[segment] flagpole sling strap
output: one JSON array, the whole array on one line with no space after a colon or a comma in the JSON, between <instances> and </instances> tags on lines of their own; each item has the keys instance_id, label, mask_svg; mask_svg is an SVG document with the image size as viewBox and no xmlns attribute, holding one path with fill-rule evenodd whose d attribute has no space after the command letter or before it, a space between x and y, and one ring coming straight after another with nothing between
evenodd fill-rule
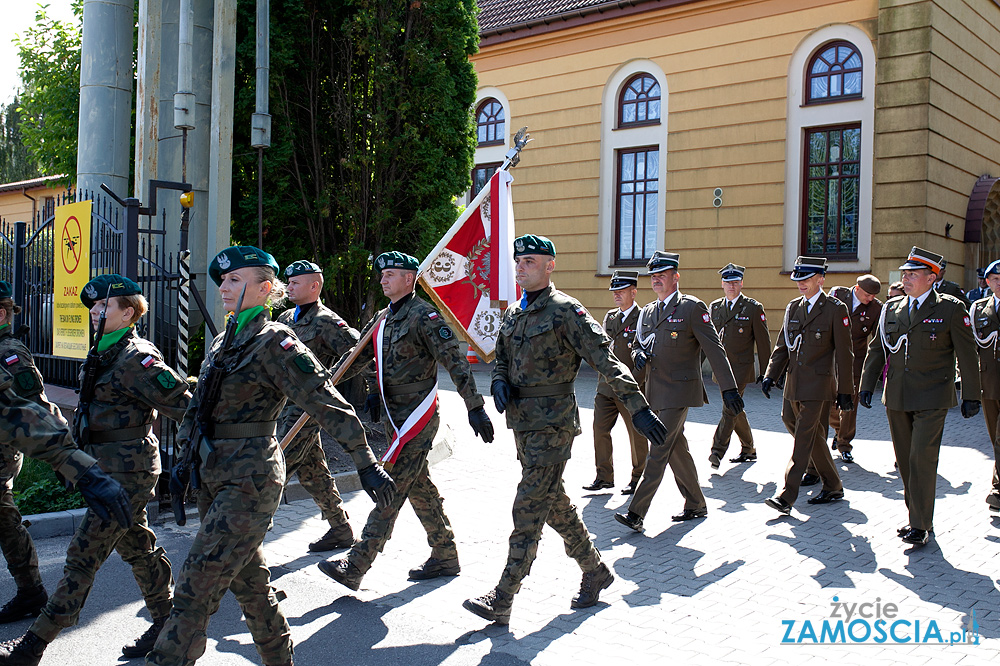
<instances>
[{"instance_id":1,"label":"flagpole sling strap","mask_svg":"<svg viewBox=\"0 0 1000 666\"><path fill-rule=\"evenodd\" d=\"M384 390L385 396L390 397L423 392L429 390L435 386L436 378L429 378L427 379L410 383L395 385L385 385Z\"/></svg>"},{"instance_id":2,"label":"flagpole sling strap","mask_svg":"<svg viewBox=\"0 0 1000 666\"><path fill-rule=\"evenodd\" d=\"M144 424L146 425L102 431L90 431L89 442L93 444L99 444L130 441L142 439L146 438L151 432L152 424Z\"/></svg>"},{"instance_id":3,"label":"flagpole sling strap","mask_svg":"<svg viewBox=\"0 0 1000 666\"><path fill-rule=\"evenodd\" d=\"M365 334L358 342L345 360L333 375L332 380L334 384L338 383L346 372L361 353L366 345L370 342L375 329L379 322L387 316L389 310L385 309L379 320L375 321ZM303 413L282 439L280 443L280 447L283 451L288 447L291 442L308 421L310 417L307 413Z\"/></svg>"},{"instance_id":4,"label":"flagpole sling strap","mask_svg":"<svg viewBox=\"0 0 1000 666\"><path fill-rule=\"evenodd\" d=\"M229 423L210 423L207 428L208 436L213 439L239 439L259 437L270 437L275 435L277 428L277 421L261 421L257 422Z\"/></svg>"},{"instance_id":5,"label":"flagpole sling strap","mask_svg":"<svg viewBox=\"0 0 1000 666\"><path fill-rule=\"evenodd\" d=\"M531 398L552 397L570 395L575 392L574 386L574 382L557 384L525 387L511 386L511 397L519 399L522 398Z\"/></svg>"}]
</instances>

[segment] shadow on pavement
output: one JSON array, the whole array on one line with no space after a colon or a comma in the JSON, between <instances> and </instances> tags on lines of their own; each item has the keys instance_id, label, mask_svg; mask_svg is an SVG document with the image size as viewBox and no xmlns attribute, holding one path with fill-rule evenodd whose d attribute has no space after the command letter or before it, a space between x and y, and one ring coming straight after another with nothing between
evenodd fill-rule
<instances>
[{"instance_id":1,"label":"shadow on pavement","mask_svg":"<svg viewBox=\"0 0 1000 666\"><path fill-rule=\"evenodd\" d=\"M741 474L750 469L750 465L741 465L741 469L730 469L727 474L723 475L714 470L709 479L710 485L701 486L703 493L710 498L725 502L718 510L725 512L732 513L743 511L750 505L756 505L775 495L777 491L777 482L768 482L759 488L756 482L748 481L737 475Z\"/></svg>"}]
</instances>

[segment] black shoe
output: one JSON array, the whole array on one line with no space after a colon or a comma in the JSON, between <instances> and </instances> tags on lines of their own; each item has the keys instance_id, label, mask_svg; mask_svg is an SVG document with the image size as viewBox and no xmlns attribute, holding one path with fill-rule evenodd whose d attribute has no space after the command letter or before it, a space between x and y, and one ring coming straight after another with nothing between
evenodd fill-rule
<instances>
[{"instance_id":1,"label":"black shoe","mask_svg":"<svg viewBox=\"0 0 1000 666\"><path fill-rule=\"evenodd\" d=\"M854 463L854 459L853 455L851 451L841 451L841 457L842 461L846 463Z\"/></svg>"},{"instance_id":2,"label":"black shoe","mask_svg":"<svg viewBox=\"0 0 1000 666\"><path fill-rule=\"evenodd\" d=\"M742 453L737 457L729 459L731 463L751 463L757 461L757 453Z\"/></svg>"},{"instance_id":3,"label":"black shoe","mask_svg":"<svg viewBox=\"0 0 1000 666\"><path fill-rule=\"evenodd\" d=\"M821 477L817 475L807 473L802 477L801 486L810 486L818 484L821 480Z\"/></svg>"},{"instance_id":4,"label":"black shoe","mask_svg":"<svg viewBox=\"0 0 1000 666\"><path fill-rule=\"evenodd\" d=\"M47 602L48 596L44 586L39 585L31 588L19 589L14 597L0 609L0 624L10 623L29 617L37 617Z\"/></svg>"},{"instance_id":5,"label":"black shoe","mask_svg":"<svg viewBox=\"0 0 1000 666\"><path fill-rule=\"evenodd\" d=\"M345 523L331 528L318 540L309 544L309 552L323 552L350 547L356 542L350 524Z\"/></svg>"},{"instance_id":6,"label":"black shoe","mask_svg":"<svg viewBox=\"0 0 1000 666\"><path fill-rule=\"evenodd\" d=\"M643 531L643 518L637 514L630 511L626 514L620 513L615 513L615 519L620 523L640 533Z\"/></svg>"},{"instance_id":7,"label":"black shoe","mask_svg":"<svg viewBox=\"0 0 1000 666\"><path fill-rule=\"evenodd\" d=\"M719 469L721 461L720 457L715 453L711 453L708 459L713 470L714 469Z\"/></svg>"},{"instance_id":8,"label":"black shoe","mask_svg":"<svg viewBox=\"0 0 1000 666\"><path fill-rule=\"evenodd\" d=\"M0 663L11 666L37 666L48 644L31 631L27 631L24 635L9 641L0 643Z\"/></svg>"},{"instance_id":9,"label":"black shoe","mask_svg":"<svg viewBox=\"0 0 1000 666\"><path fill-rule=\"evenodd\" d=\"M780 497L777 496L764 501L770 507L785 515L790 515L792 506Z\"/></svg>"},{"instance_id":10,"label":"black shoe","mask_svg":"<svg viewBox=\"0 0 1000 666\"><path fill-rule=\"evenodd\" d=\"M994 512L1000 512L1000 491L994 490L987 496L986 501L988 505L990 510Z\"/></svg>"},{"instance_id":11,"label":"black shoe","mask_svg":"<svg viewBox=\"0 0 1000 666\"><path fill-rule=\"evenodd\" d=\"M902 538L904 542L918 546L925 546L929 541L929 531L915 528L911 528Z\"/></svg>"},{"instance_id":12,"label":"black shoe","mask_svg":"<svg viewBox=\"0 0 1000 666\"><path fill-rule=\"evenodd\" d=\"M583 573L580 590L571 602L571 608L585 608L594 606L598 601L600 591L609 587L614 580L614 576L610 571L606 564L602 563L599 567L592 571Z\"/></svg>"},{"instance_id":13,"label":"black shoe","mask_svg":"<svg viewBox=\"0 0 1000 666\"><path fill-rule=\"evenodd\" d=\"M583 487L584 490L592 491L596 491L604 489L608 489L613 488L614 484L612 482L604 481L598 478L591 484Z\"/></svg>"},{"instance_id":14,"label":"black shoe","mask_svg":"<svg viewBox=\"0 0 1000 666\"><path fill-rule=\"evenodd\" d=\"M437 558L431 557L419 567L409 570L409 580L426 580L442 576L457 576L460 572L460 565L457 557L443 560Z\"/></svg>"},{"instance_id":15,"label":"black shoe","mask_svg":"<svg viewBox=\"0 0 1000 666\"><path fill-rule=\"evenodd\" d=\"M123 647L122 652L124 657L131 659L144 657L151 652L160 633L168 617L166 616L152 620L154 621L139 638Z\"/></svg>"},{"instance_id":16,"label":"black shoe","mask_svg":"<svg viewBox=\"0 0 1000 666\"><path fill-rule=\"evenodd\" d=\"M897 529L897 535L901 538L909 532L911 528L909 524L906 524Z\"/></svg>"},{"instance_id":17,"label":"black shoe","mask_svg":"<svg viewBox=\"0 0 1000 666\"><path fill-rule=\"evenodd\" d=\"M836 438L834 438L831 445L831 450L833 451L837 451L838 449L838 444Z\"/></svg>"},{"instance_id":18,"label":"black shoe","mask_svg":"<svg viewBox=\"0 0 1000 666\"><path fill-rule=\"evenodd\" d=\"M707 509L684 509L682 513L671 517L672 521L676 522L680 522L703 518L707 517Z\"/></svg>"},{"instance_id":19,"label":"black shoe","mask_svg":"<svg viewBox=\"0 0 1000 666\"><path fill-rule=\"evenodd\" d=\"M513 596L504 593L495 588L485 595L480 597L466 600L462 604L464 608L485 619L497 624L507 625L510 619Z\"/></svg>"},{"instance_id":20,"label":"black shoe","mask_svg":"<svg viewBox=\"0 0 1000 666\"><path fill-rule=\"evenodd\" d=\"M829 491L823 490L820 494L809 499L808 503L813 505L830 503L844 499L844 495L843 491Z\"/></svg>"},{"instance_id":21,"label":"black shoe","mask_svg":"<svg viewBox=\"0 0 1000 666\"><path fill-rule=\"evenodd\" d=\"M639 482L633 480L626 486L621 490L621 494L626 495L633 495Z\"/></svg>"},{"instance_id":22,"label":"black shoe","mask_svg":"<svg viewBox=\"0 0 1000 666\"><path fill-rule=\"evenodd\" d=\"M352 564L345 558L340 559L328 560L319 563L318 568L326 575L352 590L357 591L360 587L360 583L364 575Z\"/></svg>"}]
</instances>

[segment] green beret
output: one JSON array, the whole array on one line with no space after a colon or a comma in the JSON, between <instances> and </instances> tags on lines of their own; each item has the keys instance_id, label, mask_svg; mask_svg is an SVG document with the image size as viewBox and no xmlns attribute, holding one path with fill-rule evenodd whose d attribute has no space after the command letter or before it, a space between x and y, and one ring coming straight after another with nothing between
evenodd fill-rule
<instances>
[{"instance_id":1,"label":"green beret","mask_svg":"<svg viewBox=\"0 0 1000 666\"><path fill-rule=\"evenodd\" d=\"M217 285L221 285L223 275L241 268L259 266L271 267L275 274L278 275L279 267L273 256L264 251L252 246L233 246L220 251L209 265L208 271L211 278Z\"/></svg>"},{"instance_id":2,"label":"green beret","mask_svg":"<svg viewBox=\"0 0 1000 666\"><path fill-rule=\"evenodd\" d=\"M419 269L419 263L417 259L410 255L396 251L381 253L375 260L375 268L379 271L389 268L395 268L415 271Z\"/></svg>"},{"instance_id":3,"label":"green beret","mask_svg":"<svg viewBox=\"0 0 1000 666\"><path fill-rule=\"evenodd\" d=\"M298 260L287 266L285 270L285 276L289 278L302 275L313 274L322 274L321 268L315 263L305 260Z\"/></svg>"},{"instance_id":4,"label":"green beret","mask_svg":"<svg viewBox=\"0 0 1000 666\"><path fill-rule=\"evenodd\" d=\"M12 298L13 292L11 284L5 281L0 280L0 299Z\"/></svg>"},{"instance_id":5,"label":"green beret","mask_svg":"<svg viewBox=\"0 0 1000 666\"><path fill-rule=\"evenodd\" d=\"M514 257L525 255L543 255L555 257L556 253L554 243L546 237L528 234L517 238L514 242Z\"/></svg>"},{"instance_id":6,"label":"green beret","mask_svg":"<svg viewBox=\"0 0 1000 666\"><path fill-rule=\"evenodd\" d=\"M142 293L140 285L132 280L117 274L106 274L94 278L85 285L80 295L81 302L89 309L98 301L113 296L128 296Z\"/></svg>"}]
</instances>

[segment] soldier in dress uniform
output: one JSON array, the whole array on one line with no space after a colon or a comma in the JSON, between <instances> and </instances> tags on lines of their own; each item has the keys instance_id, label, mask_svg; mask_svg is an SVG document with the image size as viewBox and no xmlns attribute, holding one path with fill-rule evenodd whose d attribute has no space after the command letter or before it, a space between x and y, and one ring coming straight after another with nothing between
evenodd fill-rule
<instances>
[{"instance_id":1,"label":"soldier in dress uniform","mask_svg":"<svg viewBox=\"0 0 1000 666\"><path fill-rule=\"evenodd\" d=\"M1000 428L997 423L1000 418L1000 352L998 348L1000 336L1000 259L991 263L983 271L989 294L974 302L970 314L973 332L978 346L982 393L982 407L989 435L993 446L994 460L991 491L985 500L991 511L1000 512Z\"/></svg>"},{"instance_id":2,"label":"soldier in dress uniform","mask_svg":"<svg viewBox=\"0 0 1000 666\"><path fill-rule=\"evenodd\" d=\"M171 610L172 577L171 565L162 547L156 547L156 537L148 523L145 506L153 498L160 472L159 443L151 428L157 412L178 422L182 419L191 397L186 380L164 363L161 353L152 343L136 335L134 326L149 309L138 283L115 273L91 279L80 293L81 302L90 309L92 325L98 330L102 314L106 319L102 334L81 370L81 399L74 425L76 441L84 451L94 457L102 469L118 481L131 497L132 525L128 529L102 519L94 510L88 510L68 546L63 579L28 631L36 643L31 653L8 659L0 656L0 663L37 664L43 650L65 628L76 625L97 571L115 549L130 566L154 623L137 639L122 649L126 658L143 657L150 651Z\"/></svg>"},{"instance_id":3,"label":"soldier in dress uniform","mask_svg":"<svg viewBox=\"0 0 1000 666\"><path fill-rule=\"evenodd\" d=\"M369 361L375 361L379 389L385 405L383 424L391 445L383 460L389 462L398 491L392 504L372 510L359 540L345 557L319 563L320 571L352 590L358 590L362 579L391 536L399 512L408 499L427 534L430 556L423 564L409 571L411 581L459 575L460 568L454 534L444 510L442 497L430 478L427 459L440 423L437 395L437 375L439 363L447 369L468 410L470 426L487 444L494 439L493 426L483 407L484 401L477 389L466 354L466 345L458 339L435 308L414 293L419 263L413 256L394 251L380 254L375 260L384 295L391 301L389 307L377 314L364 330L375 327L371 346L366 346L345 377L359 373Z\"/></svg>"},{"instance_id":4,"label":"soldier in dress uniform","mask_svg":"<svg viewBox=\"0 0 1000 666\"><path fill-rule=\"evenodd\" d=\"M991 291L986 278L986 268L976 268L978 284L976 288L968 291L966 295L971 304L976 301L991 295Z\"/></svg>"},{"instance_id":5,"label":"soldier in dress uniform","mask_svg":"<svg viewBox=\"0 0 1000 666\"><path fill-rule=\"evenodd\" d=\"M228 247L212 259L207 272L218 286L223 307L232 312L225 331L210 344L200 372L199 381L176 440L184 446L171 476L171 494L183 498L189 472L198 482L197 503L201 526L176 580L173 610L145 663L161 666L189 666L205 652L207 624L227 590L231 590L241 606L250 633L265 666L289 666L293 662L290 629L280 609L261 546L279 502L286 477L284 461L276 436L277 420L287 397L312 417L348 451L358 469L362 487L380 504L387 504L393 496L393 482L377 464L355 412L332 385L331 374L287 326L270 321L269 305L281 303L285 287L276 276L278 265L271 255L253 246Z\"/></svg>"},{"instance_id":6,"label":"soldier in dress uniform","mask_svg":"<svg viewBox=\"0 0 1000 666\"><path fill-rule=\"evenodd\" d=\"M742 397L746 386L750 383L759 383L771 351L770 340L764 308L760 303L742 293L745 267L730 263L719 271L725 296L712 302L709 308L712 322L718 332L737 383L738 394ZM737 464L757 461L752 432L745 411L735 416L728 410L723 408L720 421L714 434L711 453L709 460L713 469L718 469L729 447L734 429L741 443L740 455L729 461ZM754 353L756 348L761 375L755 374Z\"/></svg>"},{"instance_id":7,"label":"soldier in dress uniform","mask_svg":"<svg viewBox=\"0 0 1000 666\"><path fill-rule=\"evenodd\" d=\"M611 432L620 414L624 422L629 436L632 461L632 470L630 482L621 492L626 495L632 495L643 473L648 452L648 441L633 426L629 412L623 402L617 398L610 384L601 376L598 383L595 399L593 429L597 475L595 481L583 489L591 491L614 487L613 456ZM638 279L638 272L616 270L611 279L610 290L618 307L608 312L603 319L603 328L613 343L612 350L615 356L627 366L639 385L644 384L645 370L636 370L632 361L630 347L634 338L639 309L635 302Z\"/></svg>"},{"instance_id":8,"label":"soldier in dress uniform","mask_svg":"<svg viewBox=\"0 0 1000 666\"><path fill-rule=\"evenodd\" d=\"M961 414L968 419L979 413L981 396L979 364L971 320L963 304L955 298L933 289L944 262L942 256L914 246L901 269L905 295L885 302L876 338L871 342L863 370L859 401L866 409L871 406L875 386L888 357L888 366L883 397L909 515L909 523L896 531L904 542L921 546L927 544L932 527L939 453L947 410L957 404L954 385L956 360L963 377Z\"/></svg>"},{"instance_id":9,"label":"soldier in dress uniform","mask_svg":"<svg viewBox=\"0 0 1000 666\"><path fill-rule=\"evenodd\" d=\"M794 440L791 458L787 467L782 492L766 501L767 505L788 516L798 495L803 475L811 459L823 483L822 492L808 500L810 504L824 504L844 499L843 486L826 442L830 411L835 399L837 408L848 410L853 408L853 357L848 308L843 302L823 292L827 261L823 258L799 256L796 261L791 277L802 295L790 302L785 311L782 327L762 382L762 391L767 398L777 379L787 370L781 418Z\"/></svg>"},{"instance_id":10,"label":"soldier in dress uniform","mask_svg":"<svg viewBox=\"0 0 1000 666\"><path fill-rule=\"evenodd\" d=\"M947 265L947 261L942 258L940 272L937 277L937 281L934 284L934 288L938 293L950 295L960 300L968 309L971 303L966 294L958 284L952 281L945 279L945 274Z\"/></svg>"},{"instance_id":11,"label":"soldier in dress uniform","mask_svg":"<svg viewBox=\"0 0 1000 666\"><path fill-rule=\"evenodd\" d=\"M603 376L632 414L633 425L655 446L662 446L665 430L651 410L627 367L611 353L612 342L580 303L551 285L551 274L555 267L555 246L548 238L528 234L514 240L517 284L522 288L522 299L506 309L499 330L491 391L498 411L506 414L507 427L513 430L518 457L522 470L512 510L514 529L510 536L507 563L496 587L483 596L466 600L462 606L479 616L499 624L508 624L514 599L535 558L543 527L548 524L563 538L566 552L584 570L580 590L570 604L574 609L596 605L600 592L612 583L614 576L601 559L577 510L566 493L561 476L570 457L573 439L581 433L574 383L583 359Z\"/></svg>"},{"instance_id":12,"label":"soldier in dress uniform","mask_svg":"<svg viewBox=\"0 0 1000 666\"><path fill-rule=\"evenodd\" d=\"M644 307L640 313L632 355L637 369L648 367L644 391L651 407L667 430L663 445L651 448L644 475L625 513L615 513L616 520L634 530L642 532L644 518L669 464L685 503L682 513L672 516L673 521L685 521L707 517L707 503L698 481L697 472L683 431L689 407L699 407L708 402L701 370L701 353L706 355L720 386L724 408L735 417L742 413L744 405L724 349L706 306L702 301L679 291L679 254L656 250L647 265L651 286L658 299Z\"/></svg>"},{"instance_id":13,"label":"soldier in dress uniform","mask_svg":"<svg viewBox=\"0 0 1000 666\"><path fill-rule=\"evenodd\" d=\"M280 314L277 321L290 327L324 366L328 367L356 344L360 334L338 315L318 300L324 284L323 272L318 265L306 260L299 260L286 267L288 299L296 306ZM349 547L354 543L354 536L335 481L330 471L321 441L319 424L310 419L286 448L284 452L287 478L297 473L300 484L313 498L330 527L323 537L309 545L309 551L319 552ZM279 419L278 438L282 439L302 414L302 409L292 403L287 403Z\"/></svg>"},{"instance_id":14,"label":"soldier in dress uniform","mask_svg":"<svg viewBox=\"0 0 1000 666\"><path fill-rule=\"evenodd\" d=\"M834 287L829 294L847 305L850 313L852 349L854 356L853 374L855 391L851 402L856 405L862 369L870 340L875 334L883 302L875 297L881 292L881 283L875 275L867 274L859 277L853 287ZM840 452L841 459L848 464L853 462L853 442L856 432L857 409L853 409L845 411L833 406L830 415L830 426L835 432L831 449Z\"/></svg>"}]
</instances>

